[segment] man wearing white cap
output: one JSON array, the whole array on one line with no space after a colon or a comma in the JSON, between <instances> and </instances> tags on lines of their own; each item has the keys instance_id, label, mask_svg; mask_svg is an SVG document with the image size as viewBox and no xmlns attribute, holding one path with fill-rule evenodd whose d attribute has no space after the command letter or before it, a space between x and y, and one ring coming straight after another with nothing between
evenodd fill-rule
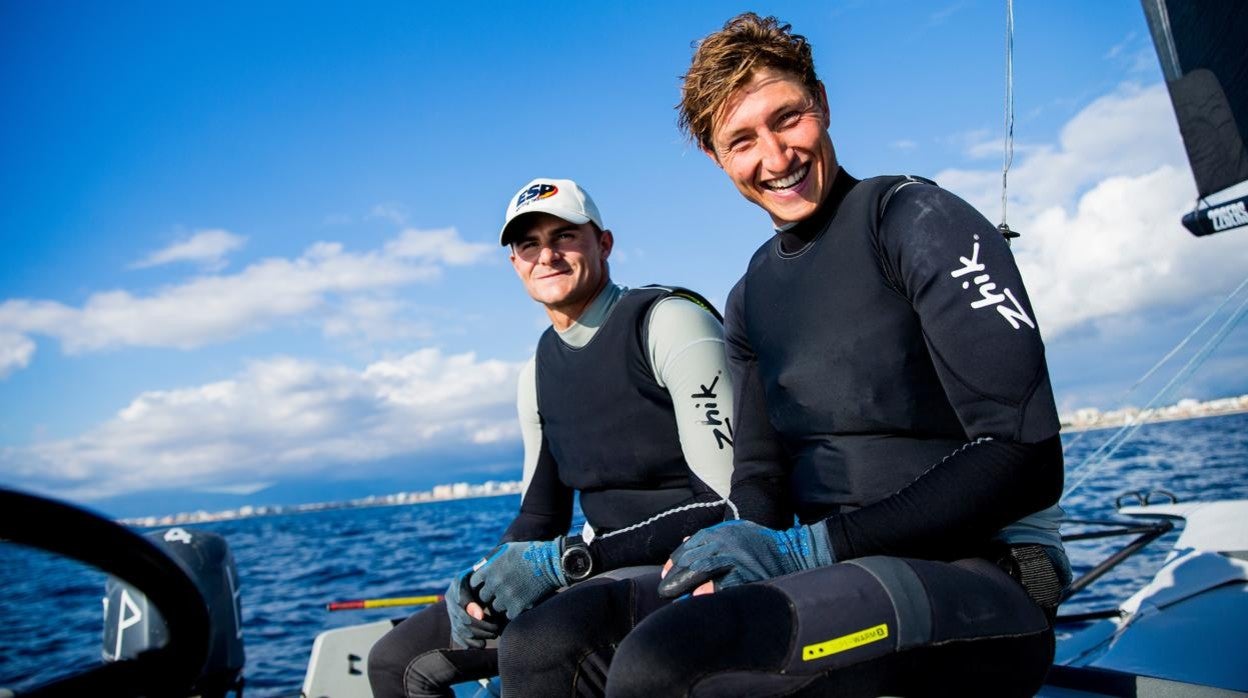
<instances>
[{"instance_id":1,"label":"man wearing white cap","mask_svg":"<svg viewBox=\"0 0 1248 698\"><path fill-rule=\"evenodd\" d=\"M536 354L520 374L517 399L524 445L523 490L520 510L495 549L452 582L444 601L406 619L375 645L369 657L369 676L375 696L451 696L451 684L497 674L498 656L493 641L508 622L574 584L574 591L556 596L557 606L604 614L602 645L585 648L580 663L566 666L563 649L544 654L543 647L526 648L526 679L545 686L602 679L614 647L637 620L664 603L656 594L658 566L682 540L703 527L721 521L732 470L732 390L726 369L720 318L708 302L687 289L651 286L631 290L610 281L608 261L614 241L589 193L571 180L537 178L519 190L509 202L500 240L528 294L544 306L552 325L540 338ZM568 536L576 493L587 520L580 535ZM560 628L549 628L551 649L560 642ZM573 612L582 624L597 622ZM622 618L609 610L629 608Z\"/></svg>"}]
</instances>

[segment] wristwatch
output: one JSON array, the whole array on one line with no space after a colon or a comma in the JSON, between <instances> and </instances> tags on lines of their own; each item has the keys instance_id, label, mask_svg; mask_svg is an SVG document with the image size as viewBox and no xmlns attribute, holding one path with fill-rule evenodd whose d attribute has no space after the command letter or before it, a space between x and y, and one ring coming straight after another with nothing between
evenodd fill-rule
<instances>
[{"instance_id":1,"label":"wristwatch","mask_svg":"<svg viewBox=\"0 0 1248 698\"><path fill-rule=\"evenodd\" d=\"M581 581L592 575L594 571L594 558L591 550L579 535L566 537L563 552L561 558L561 565L564 575L570 584Z\"/></svg>"}]
</instances>

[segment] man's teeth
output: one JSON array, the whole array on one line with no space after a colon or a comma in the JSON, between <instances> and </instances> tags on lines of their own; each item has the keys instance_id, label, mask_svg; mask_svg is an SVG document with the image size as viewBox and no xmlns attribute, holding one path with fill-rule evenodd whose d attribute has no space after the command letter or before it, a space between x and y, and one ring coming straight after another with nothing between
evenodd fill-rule
<instances>
[{"instance_id":1,"label":"man's teeth","mask_svg":"<svg viewBox=\"0 0 1248 698\"><path fill-rule=\"evenodd\" d=\"M801 181L809 171L810 165L808 164L790 175L785 177L769 181L765 183L768 188L774 190L780 190L789 188Z\"/></svg>"}]
</instances>

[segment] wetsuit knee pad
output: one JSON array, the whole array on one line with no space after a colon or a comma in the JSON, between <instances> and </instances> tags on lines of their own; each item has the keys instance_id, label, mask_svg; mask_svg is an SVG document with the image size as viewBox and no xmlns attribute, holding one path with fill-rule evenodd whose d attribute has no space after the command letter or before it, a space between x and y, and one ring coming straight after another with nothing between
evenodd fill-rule
<instances>
[{"instance_id":1,"label":"wetsuit knee pad","mask_svg":"<svg viewBox=\"0 0 1248 698\"><path fill-rule=\"evenodd\" d=\"M372 692L380 698L394 698L405 695L403 687L403 676L407 666L412 658L412 649L411 638L407 628L398 630L402 623L376 641L368 652L366 666Z\"/></svg>"},{"instance_id":2,"label":"wetsuit knee pad","mask_svg":"<svg viewBox=\"0 0 1248 698\"><path fill-rule=\"evenodd\" d=\"M454 696L451 685L460 680L458 668L446 655L452 650L431 650L412 659L405 668L403 676L403 684L406 698L440 698Z\"/></svg>"},{"instance_id":3,"label":"wetsuit knee pad","mask_svg":"<svg viewBox=\"0 0 1248 698\"><path fill-rule=\"evenodd\" d=\"M573 696L583 689L590 695L600 695L616 647L631 630L636 619L647 612L650 597L657 599L657 573L647 582L645 577L620 580L597 578L571 588L522 614L508 626L501 638L499 649L500 672L506 692L510 695L527 695L539 689L548 694L566 695L565 690L571 690Z\"/></svg>"},{"instance_id":4,"label":"wetsuit knee pad","mask_svg":"<svg viewBox=\"0 0 1248 698\"><path fill-rule=\"evenodd\" d=\"M449 622L444 602L438 602L407 618L374 644L368 655L368 675L372 692L379 698L411 698L429 696L453 696L451 684L494 676L497 672L497 651L493 649L458 649L451 646Z\"/></svg>"},{"instance_id":5,"label":"wetsuit knee pad","mask_svg":"<svg viewBox=\"0 0 1248 698\"><path fill-rule=\"evenodd\" d=\"M392 673L399 676L411 656L405 651L408 644L397 637L392 630L374 643L367 656L367 665L370 676L376 673Z\"/></svg>"},{"instance_id":6,"label":"wetsuit knee pad","mask_svg":"<svg viewBox=\"0 0 1248 698\"><path fill-rule=\"evenodd\" d=\"M642 621L619 647L609 673L608 696L650 698L657 695L696 695L698 682L713 674L728 672L777 671L782 667L789 652L794 621L788 597L778 590L764 584L751 584L677 602ZM691 672L689 667L698 667L698 672Z\"/></svg>"}]
</instances>

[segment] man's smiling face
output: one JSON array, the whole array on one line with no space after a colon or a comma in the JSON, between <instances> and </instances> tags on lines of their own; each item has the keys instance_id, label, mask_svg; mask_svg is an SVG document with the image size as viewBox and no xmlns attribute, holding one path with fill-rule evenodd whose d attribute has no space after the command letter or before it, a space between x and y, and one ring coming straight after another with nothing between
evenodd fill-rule
<instances>
[{"instance_id":1,"label":"man's smiling face","mask_svg":"<svg viewBox=\"0 0 1248 698\"><path fill-rule=\"evenodd\" d=\"M825 94L812 95L795 76L764 68L756 72L751 80L731 95L716 120L712 133L713 150L706 152L726 173L743 196L766 210L776 225L800 221L811 215L827 196L839 167L827 128L828 114Z\"/></svg>"},{"instance_id":2,"label":"man's smiling face","mask_svg":"<svg viewBox=\"0 0 1248 698\"><path fill-rule=\"evenodd\" d=\"M549 312L575 320L605 286L609 276L607 262L613 243L611 231L598 231L593 223L575 224L546 213L527 214L527 227L514 238L510 258L514 269L532 298L545 306ZM567 326L553 315L552 319L560 330Z\"/></svg>"}]
</instances>

